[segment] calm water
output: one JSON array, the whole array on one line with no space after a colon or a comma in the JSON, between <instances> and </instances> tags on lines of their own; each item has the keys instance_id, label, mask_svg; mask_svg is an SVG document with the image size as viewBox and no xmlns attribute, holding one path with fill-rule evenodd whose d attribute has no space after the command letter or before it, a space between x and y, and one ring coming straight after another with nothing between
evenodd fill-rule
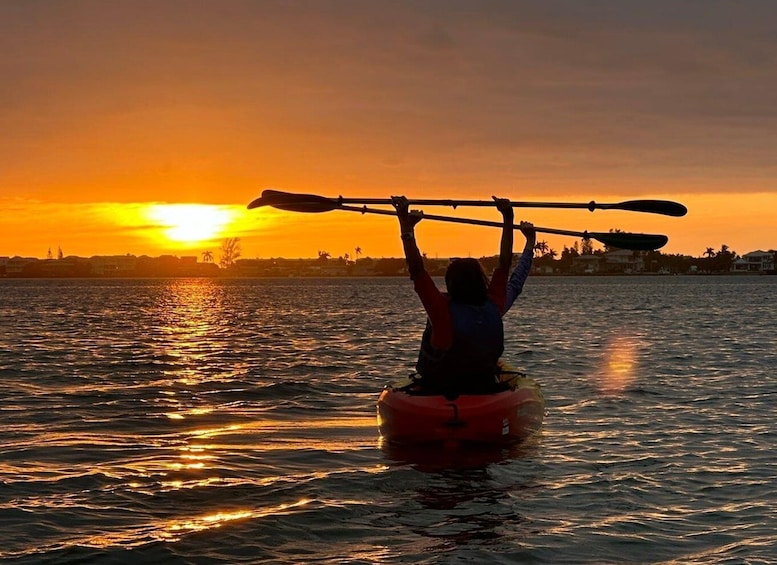
<instances>
[{"instance_id":1,"label":"calm water","mask_svg":"<svg viewBox=\"0 0 777 565\"><path fill-rule=\"evenodd\" d=\"M542 383L548 409L539 441L509 450L459 453L398 451L380 445L375 422L375 402L382 385L402 379L411 371L423 323L422 310L406 279L290 280L104 280L86 281L0 280L0 560L15 563L523 563L777 563L777 438L777 277L535 278L530 279L523 295L505 320L508 338L506 358Z\"/></svg>"}]
</instances>

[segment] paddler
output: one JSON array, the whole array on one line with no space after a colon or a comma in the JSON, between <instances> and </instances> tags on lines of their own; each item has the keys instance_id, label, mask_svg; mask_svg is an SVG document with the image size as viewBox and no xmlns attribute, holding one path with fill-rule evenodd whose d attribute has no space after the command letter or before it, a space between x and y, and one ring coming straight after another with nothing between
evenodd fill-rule
<instances>
[{"instance_id":1,"label":"paddler","mask_svg":"<svg viewBox=\"0 0 777 565\"><path fill-rule=\"evenodd\" d=\"M447 294L440 291L425 268L422 256L416 244L414 230L415 226L422 218L421 214L409 211L409 204L405 196L391 197L399 220L404 251L411 280L428 316L416 367L423 390L451 395L485 393L492 392L498 388L497 363L504 349L504 335L502 319L506 304L508 275L512 260L513 230L513 209L509 200L494 197L496 206L503 216L503 223L498 264L490 280L477 260L473 258L458 259L450 262L445 275Z\"/></svg>"}]
</instances>

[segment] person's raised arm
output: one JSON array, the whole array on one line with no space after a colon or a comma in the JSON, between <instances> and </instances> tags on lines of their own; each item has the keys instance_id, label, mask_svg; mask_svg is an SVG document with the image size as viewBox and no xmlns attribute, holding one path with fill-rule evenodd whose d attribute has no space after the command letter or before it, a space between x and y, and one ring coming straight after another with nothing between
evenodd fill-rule
<instances>
[{"instance_id":1,"label":"person's raised arm","mask_svg":"<svg viewBox=\"0 0 777 565\"><path fill-rule=\"evenodd\" d=\"M424 269L423 259L415 241L414 227L422 218L422 214L416 211L410 212L408 199L403 196L392 196L392 204L396 211L400 226L401 236L404 251L410 277L414 280Z\"/></svg>"},{"instance_id":2,"label":"person's raised arm","mask_svg":"<svg viewBox=\"0 0 777 565\"><path fill-rule=\"evenodd\" d=\"M500 250L498 267L506 272L505 273L509 272L512 260L513 236L513 223L514 215L511 202L507 199L499 198L493 196L498 210L502 213L503 219L503 226L500 245Z\"/></svg>"},{"instance_id":3,"label":"person's raised arm","mask_svg":"<svg viewBox=\"0 0 777 565\"><path fill-rule=\"evenodd\" d=\"M423 217L420 211L409 211L407 199L403 196L395 197L391 201L396 210L399 221L404 251L409 273L414 284L414 288L420 299L428 316L432 329L430 340L433 346L446 350L451 345L453 338L453 333L447 299L437 288L434 282L424 266L423 258L415 242L414 227Z\"/></svg>"},{"instance_id":4,"label":"person's raised arm","mask_svg":"<svg viewBox=\"0 0 777 565\"><path fill-rule=\"evenodd\" d=\"M532 263L534 248L536 241L536 232L532 223L523 221L520 224L520 229L526 239L525 245L519 261L516 267L511 275L507 284L507 293L504 310L505 313L509 310L515 300L522 292L524 284L530 272Z\"/></svg>"},{"instance_id":5,"label":"person's raised arm","mask_svg":"<svg viewBox=\"0 0 777 565\"><path fill-rule=\"evenodd\" d=\"M536 242L536 232L534 226L531 222L521 221L519 227L526 240L523 253L532 259L533 253Z\"/></svg>"}]
</instances>

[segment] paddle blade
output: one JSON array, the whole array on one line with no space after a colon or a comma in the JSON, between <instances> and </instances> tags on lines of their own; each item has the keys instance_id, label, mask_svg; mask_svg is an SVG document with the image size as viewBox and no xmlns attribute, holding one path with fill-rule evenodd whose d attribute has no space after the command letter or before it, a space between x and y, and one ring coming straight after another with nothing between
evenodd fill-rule
<instances>
[{"instance_id":1,"label":"paddle blade","mask_svg":"<svg viewBox=\"0 0 777 565\"><path fill-rule=\"evenodd\" d=\"M254 200L247 205L248 209L257 208L263 206L269 206L279 209L288 211L308 213L318 213L331 211L336 209L340 206L335 200L315 195L287 193L268 189L263 191L261 197Z\"/></svg>"},{"instance_id":2,"label":"paddle blade","mask_svg":"<svg viewBox=\"0 0 777 565\"><path fill-rule=\"evenodd\" d=\"M617 232L611 232L607 233L590 233L588 236L597 240L603 244L609 247L639 251L649 251L658 249L664 246L668 241L668 237L664 235L652 234L641 234Z\"/></svg>"},{"instance_id":3,"label":"paddle blade","mask_svg":"<svg viewBox=\"0 0 777 565\"><path fill-rule=\"evenodd\" d=\"M651 213L660 214L677 217L683 217L687 212L687 208L683 205L677 202L662 200L635 200L622 202L614 205L607 206L616 209L630 211Z\"/></svg>"}]
</instances>

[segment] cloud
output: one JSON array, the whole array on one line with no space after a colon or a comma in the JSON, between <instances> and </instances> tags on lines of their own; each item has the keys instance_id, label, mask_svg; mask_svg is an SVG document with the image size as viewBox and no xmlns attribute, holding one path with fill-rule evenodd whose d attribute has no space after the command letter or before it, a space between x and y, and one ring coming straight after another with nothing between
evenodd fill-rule
<instances>
[{"instance_id":1,"label":"cloud","mask_svg":"<svg viewBox=\"0 0 777 565\"><path fill-rule=\"evenodd\" d=\"M72 186L102 187L130 199L153 199L160 190L192 191L209 200L244 198L238 191L209 188L226 176L252 184L314 183L328 187L352 181L370 189L411 185L430 190L443 186L463 191L475 187L529 183L533 190L569 189L572 182L658 186L670 179L691 179L702 190L728 190L745 175L751 180L737 189L759 191L776 175L770 149L776 145L777 41L770 28L777 8L772 2L551 2L463 1L390 2L181 2L34 2L0 3L0 76L9 87L0 92L0 182L20 195L72 191Z\"/></svg>"}]
</instances>

